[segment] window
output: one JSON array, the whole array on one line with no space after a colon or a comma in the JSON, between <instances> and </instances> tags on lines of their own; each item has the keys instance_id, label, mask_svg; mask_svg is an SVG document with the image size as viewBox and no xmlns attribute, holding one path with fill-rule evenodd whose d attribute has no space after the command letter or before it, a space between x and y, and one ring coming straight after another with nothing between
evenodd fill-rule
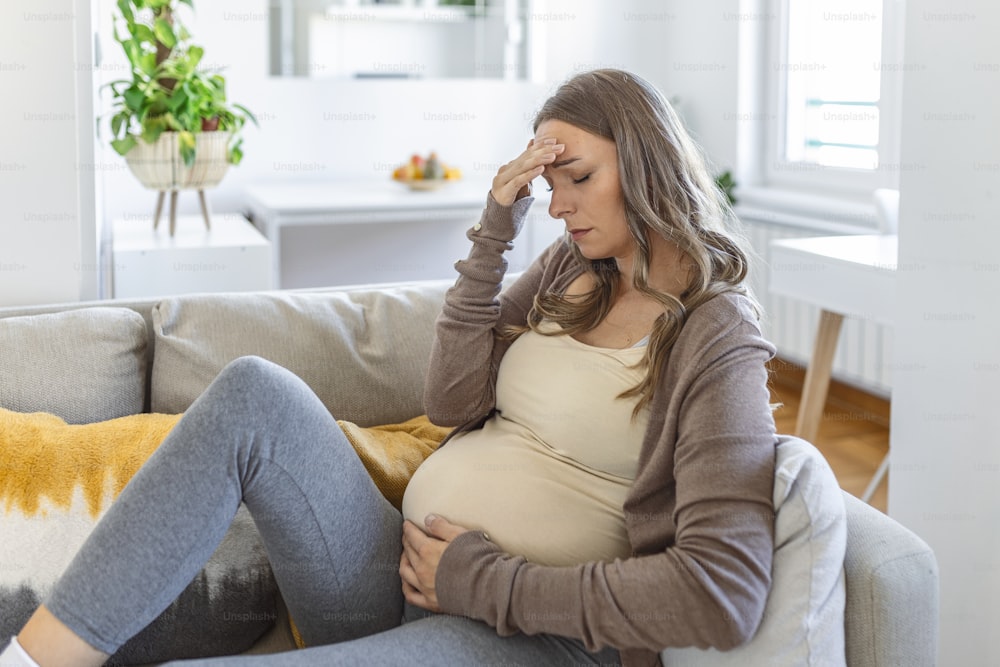
<instances>
[{"instance_id":1,"label":"window","mask_svg":"<svg viewBox=\"0 0 1000 667\"><path fill-rule=\"evenodd\" d=\"M898 0L779 0L768 38L770 57L765 77L768 87L770 130L765 149L765 174L768 186L850 191L866 196L877 187L895 187L898 183L898 150L896 142L901 65L901 14Z\"/></svg>"}]
</instances>

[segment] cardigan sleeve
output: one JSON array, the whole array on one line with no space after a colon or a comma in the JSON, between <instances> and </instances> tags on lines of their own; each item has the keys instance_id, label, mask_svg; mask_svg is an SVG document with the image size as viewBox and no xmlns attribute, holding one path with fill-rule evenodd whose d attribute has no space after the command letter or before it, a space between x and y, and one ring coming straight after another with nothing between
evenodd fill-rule
<instances>
[{"instance_id":1,"label":"cardigan sleeve","mask_svg":"<svg viewBox=\"0 0 1000 667\"><path fill-rule=\"evenodd\" d=\"M444 426L461 425L488 414L495 405L495 382L499 360L510 343L497 335L509 324L524 324L535 294L541 289L544 275L549 271L555 244L542 253L520 277L501 294L502 284L507 268L504 252L510 249L533 200L530 196L519 200L508 206L501 206L489 195L481 221L466 233L472 244L468 257L456 263L458 278L446 294L442 311L437 319L424 391L424 408L431 422Z\"/></svg>"},{"instance_id":2,"label":"cardigan sleeve","mask_svg":"<svg viewBox=\"0 0 1000 667\"><path fill-rule=\"evenodd\" d=\"M607 562L593 562L567 567L542 566L503 552L480 531L464 532L447 547L439 566L436 585L439 602L444 611L477 618L495 627L500 635L548 633L578 638L592 651L608 645L624 651L658 651L669 646L698 646L726 650L747 641L759 625L770 584L773 531L772 499L775 434L768 402L765 364L775 349L760 337L756 326L738 318L736 323L707 326L694 345L675 345L683 380L680 397L662 398L676 407L676 420L667 416L653 452L646 457L634 487L644 483L642 475L658 475L661 488L644 491L645 495L676 493L676 503L670 517L677 530L671 542L652 552ZM668 523L647 505L638 505L652 514L648 522ZM672 473L656 469L672 465Z\"/></svg>"}]
</instances>

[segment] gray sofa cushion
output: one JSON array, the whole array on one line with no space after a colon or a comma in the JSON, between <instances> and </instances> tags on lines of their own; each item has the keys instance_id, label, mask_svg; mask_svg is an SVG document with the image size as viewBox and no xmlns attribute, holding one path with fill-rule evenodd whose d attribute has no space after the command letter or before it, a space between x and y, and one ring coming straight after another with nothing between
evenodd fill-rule
<instances>
[{"instance_id":1,"label":"gray sofa cushion","mask_svg":"<svg viewBox=\"0 0 1000 667\"><path fill-rule=\"evenodd\" d=\"M142 316L130 309L98 307L77 309L59 313L0 319L0 406L18 412L51 412L71 423L90 423L137 413L143 410L146 385L146 327Z\"/></svg>"},{"instance_id":2,"label":"gray sofa cushion","mask_svg":"<svg viewBox=\"0 0 1000 667\"><path fill-rule=\"evenodd\" d=\"M423 413L421 401L423 383L433 335L433 325L450 282L442 281L408 286L352 289L334 292L197 295L165 299L153 311L156 350L152 374L152 411L174 413L186 410L230 360L246 355L260 356L287 368L306 381L335 416L364 426L400 422Z\"/></svg>"}]
</instances>

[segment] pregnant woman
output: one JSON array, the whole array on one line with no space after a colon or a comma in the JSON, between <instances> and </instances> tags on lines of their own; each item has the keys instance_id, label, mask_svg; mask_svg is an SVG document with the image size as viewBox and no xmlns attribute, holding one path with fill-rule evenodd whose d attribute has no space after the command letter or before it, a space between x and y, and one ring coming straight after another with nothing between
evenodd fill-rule
<instances>
[{"instance_id":1,"label":"pregnant woman","mask_svg":"<svg viewBox=\"0 0 1000 667\"><path fill-rule=\"evenodd\" d=\"M225 368L122 493L57 585L0 660L6 664L98 665L167 607L206 562L242 501L254 515L284 598L308 649L275 656L206 658L210 665L280 664L289 665L428 664L651 665L665 646L732 648L750 639L760 621L770 584L773 537L772 488L776 439L764 366L775 350L760 334L754 302L744 286L748 260L726 225L731 218L693 142L662 95L641 78L615 69L583 73L564 83L536 114L533 140L495 176L481 221L468 232L472 247L439 317L426 386L425 409L433 422L459 428L416 472L399 513L381 497L329 412L299 379L266 361L244 357ZM552 192L549 212L567 232L501 294L508 251L532 202L530 185L540 175Z\"/></svg>"}]
</instances>

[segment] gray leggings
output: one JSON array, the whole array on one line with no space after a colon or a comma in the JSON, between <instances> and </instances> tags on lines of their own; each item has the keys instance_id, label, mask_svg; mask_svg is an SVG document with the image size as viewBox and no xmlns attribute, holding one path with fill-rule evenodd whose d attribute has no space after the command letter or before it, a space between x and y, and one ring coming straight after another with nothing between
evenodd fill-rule
<instances>
[{"instance_id":1,"label":"gray leggings","mask_svg":"<svg viewBox=\"0 0 1000 667\"><path fill-rule=\"evenodd\" d=\"M548 635L500 637L488 625L461 617L428 614L409 609L405 620L398 568L401 549L401 516L382 496L329 412L303 381L279 366L252 356L231 362L191 408L128 485L88 539L45 602L53 614L94 647L111 654L160 614L196 575L224 536L241 502L246 504L258 527L280 589L302 638L312 648L280 655L280 665L434 664L439 665L498 664L554 665L619 664L618 651L587 652L579 641ZM213 658L183 664L240 665L274 664L276 656Z\"/></svg>"}]
</instances>

